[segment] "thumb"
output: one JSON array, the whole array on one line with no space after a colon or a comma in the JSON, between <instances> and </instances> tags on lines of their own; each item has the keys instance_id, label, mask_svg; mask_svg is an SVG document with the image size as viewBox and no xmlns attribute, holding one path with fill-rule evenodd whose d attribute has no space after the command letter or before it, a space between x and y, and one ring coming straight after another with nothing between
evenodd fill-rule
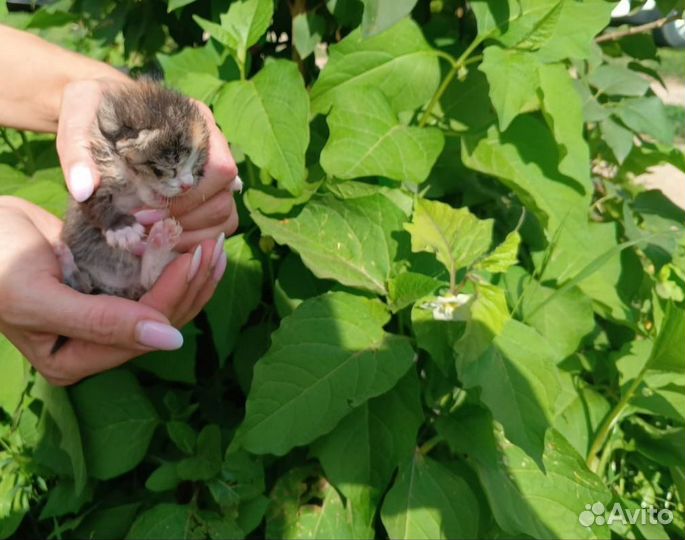
<instances>
[{"instance_id":1,"label":"thumb","mask_svg":"<svg viewBox=\"0 0 685 540\"><path fill-rule=\"evenodd\" d=\"M68 188L73 198L79 202L87 200L99 184L100 180L98 171L91 157L89 148L91 135L102 93L102 87L97 81L86 80L69 83L64 87L58 124L56 145L61 165L64 172Z\"/></svg>"},{"instance_id":2,"label":"thumb","mask_svg":"<svg viewBox=\"0 0 685 540\"><path fill-rule=\"evenodd\" d=\"M141 303L117 297L104 295L89 295L80 293L63 284L56 283L49 297L50 301L42 316L39 325L42 331L79 339L104 345L113 345L141 351L153 349L164 350L176 350L184 344L182 334L170 324L168 319L156 309Z\"/></svg>"}]
</instances>

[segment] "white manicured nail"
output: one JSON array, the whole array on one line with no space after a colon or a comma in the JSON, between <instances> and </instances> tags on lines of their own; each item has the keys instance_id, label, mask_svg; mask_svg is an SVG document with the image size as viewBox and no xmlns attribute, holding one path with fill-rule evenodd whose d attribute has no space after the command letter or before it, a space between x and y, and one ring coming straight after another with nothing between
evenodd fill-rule
<instances>
[{"instance_id":1,"label":"white manicured nail","mask_svg":"<svg viewBox=\"0 0 685 540\"><path fill-rule=\"evenodd\" d=\"M189 269L187 278L188 282L192 281L192 280L196 275L198 271L201 262L202 254L202 250L201 245L198 245L195 250L193 255Z\"/></svg>"},{"instance_id":2,"label":"white manicured nail","mask_svg":"<svg viewBox=\"0 0 685 540\"><path fill-rule=\"evenodd\" d=\"M230 190L234 192L242 192L243 188L243 183L240 177L236 176L233 180L230 186Z\"/></svg>"},{"instance_id":3,"label":"white manicured nail","mask_svg":"<svg viewBox=\"0 0 685 540\"><path fill-rule=\"evenodd\" d=\"M68 181L69 189L72 195L77 202L82 202L88 199L92 194L94 190L94 182L91 170L86 164L75 164L69 172Z\"/></svg>"},{"instance_id":4,"label":"white manicured nail","mask_svg":"<svg viewBox=\"0 0 685 540\"><path fill-rule=\"evenodd\" d=\"M225 235L222 231L218 237L215 244L212 256L211 262L211 266L214 267L217 263L219 259L220 255L224 250Z\"/></svg>"}]
</instances>

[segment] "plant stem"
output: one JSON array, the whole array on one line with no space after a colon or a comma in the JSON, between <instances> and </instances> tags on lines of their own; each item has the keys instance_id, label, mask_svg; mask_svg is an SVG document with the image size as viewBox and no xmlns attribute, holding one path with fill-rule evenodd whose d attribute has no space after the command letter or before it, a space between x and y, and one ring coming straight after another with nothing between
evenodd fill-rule
<instances>
[{"instance_id":1,"label":"plant stem","mask_svg":"<svg viewBox=\"0 0 685 540\"><path fill-rule=\"evenodd\" d=\"M452 63L451 69L433 96L422 116L419 122L419 127L424 127L427 123L432 113L433 108L436 106L440 99L460 70L466 63L469 57L480 44L484 38L477 37L462 54L457 60L450 59ZM445 58L445 54L440 50L438 56Z\"/></svg>"},{"instance_id":2,"label":"plant stem","mask_svg":"<svg viewBox=\"0 0 685 540\"><path fill-rule=\"evenodd\" d=\"M8 137L5 129L1 127L0 131L0 135L7 146L8 146L19 162L23 163L24 161L21 155L18 151L16 147L12 144Z\"/></svg>"},{"instance_id":3,"label":"plant stem","mask_svg":"<svg viewBox=\"0 0 685 540\"><path fill-rule=\"evenodd\" d=\"M421 455L425 456L436 446L444 439L440 435L436 435L424 443L420 446L419 451Z\"/></svg>"},{"instance_id":4,"label":"plant stem","mask_svg":"<svg viewBox=\"0 0 685 540\"><path fill-rule=\"evenodd\" d=\"M592 444L587 457L586 463L592 472L598 472L600 463L598 455L604 446L613 429L621 419L623 413L643 379L646 372L646 364L616 405L602 423Z\"/></svg>"},{"instance_id":5,"label":"plant stem","mask_svg":"<svg viewBox=\"0 0 685 540\"><path fill-rule=\"evenodd\" d=\"M631 27L629 29L610 33L604 34L596 38L595 42L599 44L609 42L616 41L629 36L641 33L649 32L653 30L658 29L671 22L679 18L679 14L675 13L673 14L642 25Z\"/></svg>"},{"instance_id":6,"label":"plant stem","mask_svg":"<svg viewBox=\"0 0 685 540\"><path fill-rule=\"evenodd\" d=\"M19 131L19 134L22 140L22 148L26 150L24 150L26 157L26 165L27 171L32 175L35 171L35 164L32 150L31 145L23 131Z\"/></svg>"}]
</instances>

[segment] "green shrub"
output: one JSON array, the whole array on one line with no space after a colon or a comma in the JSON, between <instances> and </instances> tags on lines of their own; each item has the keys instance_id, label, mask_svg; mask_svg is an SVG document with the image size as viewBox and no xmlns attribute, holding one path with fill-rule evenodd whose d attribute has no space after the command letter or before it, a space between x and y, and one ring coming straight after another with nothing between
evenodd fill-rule
<instances>
[{"instance_id":1,"label":"green shrub","mask_svg":"<svg viewBox=\"0 0 685 540\"><path fill-rule=\"evenodd\" d=\"M33 13L1 13L2 21L136 72L162 71L168 84L210 104L237 158L246 188L240 199L241 230L225 242L230 268L206 311L184 330L187 345L179 352L151 354L65 390L52 387L33 373L7 341L0 342L0 537L105 538L610 538L683 538L685 490L684 213L659 192L636 187L633 178L663 161L685 170L684 154L673 147L674 125L648 82L658 74L658 52L648 35L620 37L608 25L615 2L595 0L335 0L160 1L60 0ZM3 130L0 145L0 187L62 213L66 197L51 138ZM614 504L638 516L641 504L672 513L670 523L605 523Z\"/></svg>"}]
</instances>

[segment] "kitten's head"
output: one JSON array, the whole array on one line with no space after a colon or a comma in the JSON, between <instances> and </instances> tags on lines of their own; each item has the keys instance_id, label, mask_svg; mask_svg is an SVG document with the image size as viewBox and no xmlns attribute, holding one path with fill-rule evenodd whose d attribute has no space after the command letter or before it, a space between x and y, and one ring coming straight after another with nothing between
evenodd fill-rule
<instances>
[{"instance_id":1,"label":"kitten's head","mask_svg":"<svg viewBox=\"0 0 685 540\"><path fill-rule=\"evenodd\" d=\"M189 99L150 81L139 81L122 91L104 96L97 114L99 130L108 142L116 160L120 160L119 168L128 172L127 176L135 182L141 199L150 206L164 206L168 199L182 194L197 184L202 176L208 153L208 132L205 121L199 110Z\"/></svg>"}]
</instances>

